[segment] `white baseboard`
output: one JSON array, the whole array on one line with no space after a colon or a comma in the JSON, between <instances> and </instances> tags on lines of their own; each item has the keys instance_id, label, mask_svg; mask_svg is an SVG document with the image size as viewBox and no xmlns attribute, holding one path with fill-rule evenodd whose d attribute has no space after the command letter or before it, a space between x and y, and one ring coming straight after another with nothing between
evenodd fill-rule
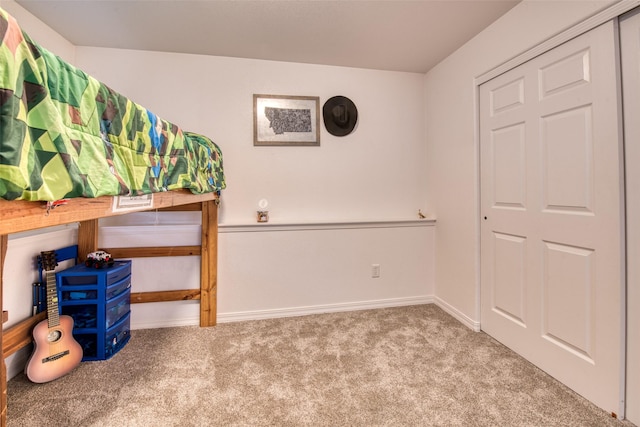
<instances>
[{"instance_id":1,"label":"white baseboard","mask_svg":"<svg viewBox=\"0 0 640 427\"><path fill-rule=\"evenodd\" d=\"M480 322L472 319L445 301L441 299L434 295L433 299L435 304L442 308L446 312L455 318L463 324L471 329L476 332L480 332Z\"/></svg>"},{"instance_id":2,"label":"white baseboard","mask_svg":"<svg viewBox=\"0 0 640 427\"><path fill-rule=\"evenodd\" d=\"M131 326L131 330L151 329L166 328L171 327L192 326L196 326L200 324L199 315L197 314L193 316L185 317L179 319L157 320L146 321L138 322L134 322L134 319L132 319Z\"/></svg>"},{"instance_id":3,"label":"white baseboard","mask_svg":"<svg viewBox=\"0 0 640 427\"><path fill-rule=\"evenodd\" d=\"M278 309L241 312L231 313L219 313L217 319L219 323L287 317L292 317L323 313L353 311L392 307L427 304L434 302L432 296L416 296L418 297L397 298L381 300L367 301L321 305Z\"/></svg>"},{"instance_id":4,"label":"white baseboard","mask_svg":"<svg viewBox=\"0 0 640 427\"><path fill-rule=\"evenodd\" d=\"M429 304L434 302L433 296L415 296L417 297L397 298L379 300L344 303L275 309L238 312L224 313L218 313L217 318L217 323L226 323L253 320L259 320L273 318L292 317L323 313L353 311L371 309L414 305ZM131 329L145 329L199 325L199 317L196 315L177 319L173 319L137 322L135 318L132 318L132 322Z\"/></svg>"},{"instance_id":5,"label":"white baseboard","mask_svg":"<svg viewBox=\"0 0 640 427\"><path fill-rule=\"evenodd\" d=\"M473 319L437 296L426 295L414 297L400 298L320 305L274 309L237 312L217 313L217 323L224 323L275 318L303 316L308 315L335 312L340 312L403 306L427 304L434 303L463 324L476 332L480 332L480 322ZM193 314L178 318L148 320L140 322L133 316L131 329L148 329L199 325L199 312L194 309Z\"/></svg>"},{"instance_id":6,"label":"white baseboard","mask_svg":"<svg viewBox=\"0 0 640 427\"><path fill-rule=\"evenodd\" d=\"M32 346L27 347L19 350L15 353L5 359L7 379L11 379L20 373L23 372L27 362L32 352Z\"/></svg>"}]
</instances>

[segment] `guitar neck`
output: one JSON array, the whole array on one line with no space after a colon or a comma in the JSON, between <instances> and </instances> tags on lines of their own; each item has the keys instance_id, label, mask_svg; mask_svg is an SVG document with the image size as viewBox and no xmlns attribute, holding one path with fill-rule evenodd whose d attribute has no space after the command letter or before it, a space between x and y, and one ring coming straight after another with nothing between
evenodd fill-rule
<instances>
[{"instance_id":1,"label":"guitar neck","mask_svg":"<svg viewBox=\"0 0 640 427\"><path fill-rule=\"evenodd\" d=\"M46 284L47 302L47 306L48 322L49 328L55 327L60 325L59 311L58 306L58 299L56 283L55 277L55 273L52 269L51 271L46 271Z\"/></svg>"}]
</instances>

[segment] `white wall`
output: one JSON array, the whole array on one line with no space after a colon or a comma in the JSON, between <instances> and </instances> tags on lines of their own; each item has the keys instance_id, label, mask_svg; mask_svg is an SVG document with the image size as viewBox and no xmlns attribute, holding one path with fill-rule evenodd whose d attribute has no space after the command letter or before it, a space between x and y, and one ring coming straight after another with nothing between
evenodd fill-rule
<instances>
[{"instance_id":1,"label":"white wall","mask_svg":"<svg viewBox=\"0 0 640 427\"><path fill-rule=\"evenodd\" d=\"M218 321L223 322L403 305L433 302L433 223L415 220L395 222L290 225L246 226L220 226L218 240ZM200 243L200 226L174 223L175 216L162 218L154 225L136 226L153 222L143 217L155 214L136 214L121 218L118 224L126 220L127 226L111 225L114 221L103 221L98 242L104 247L179 245L196 245ZM132 292L180 289L199 288L199 257L171 257L160 260L152 258L135 258L132 267ZM198 323L199 307L195 301L132 305L132 328L147 328ZM380 278L372 278L372 264L380 265Z\"/></svg>"},{"instance_id":2,"label":"white wall","mask_svg":"<svg viewBox=\"0 0 640 427\"><path fill-rule=\"evenodd\" d=\"M475 78L602 9L615 1L524 1L431 70L425 77L425 114L427 149L427 190L434 215L439 219L436 231L436 296L442 304L449 305L460 311L460 315L473 323L479 322L478 267L479 248L478 179L478 163L476 133L476 117Z\"/></svg>"},{"instance_id":3,"label":"white wall","mask_svg":"<svg viewBox=\"0 0 640 427\"><path fill-rule=\"evenodd\" d=\"M426 176L423 119L423 76L419 74L219 57L97 48L76 47L76 60L79 67L118 91L185 129L209 136L222 147L228 186L224 192L220 219L222 223L254 223L259 199L268 199L271 221L283 222L416 218L417 209L427 210L424 181ZM333 95L343 95L352 99L358 108L359 118L355 132L345 137L333 137L321 125L321 147L253 147L253 94L306 95L320 97L320 106Z\"/></svg>"},{"instance_id":4,"label":"white wall","mask_svg":"<svg viewBox=\"0 0 640 427\"><path fill-rule=\"evenodd\" d=\"M424 188L425 170L423 118L423 77L418 74L194 55L78 47L76 53L77 66L158 114L178 124L184 129L208 135L222 147L228 187L223 193L220 213L219 282L219 316L220 320L263 317L352 308L428 301L433 292L433 233L422 228L361 228L357 230L329 227L313 231L290 227L267 232L241 227L239 231L227 231L225 225L254 225L259 199L269 201L270 224L297 224L399 220L416 219L418 209L428 212ZM253 97L255 93L319 96L321 104L333 95L348 95L358 106L359 122L354 134L342 138L331 136L322 127L320 147L253 147ZM132 320L135 327L166 326L167 315L156 320L158 309L135 306ZM380 263L385 277L371 283L371 263ZM144 282L157 283L153 278L135 279L135 265L148 261L137 261L134 265L134 288ZM198 314L192 306L185 309L182 320L175 318L173 322L191 321L187 313ZM191 287L197 287L197 278L189 278ZM114 219L111 224L122 223L126 219Z\"/></svg>"}]
</instances>

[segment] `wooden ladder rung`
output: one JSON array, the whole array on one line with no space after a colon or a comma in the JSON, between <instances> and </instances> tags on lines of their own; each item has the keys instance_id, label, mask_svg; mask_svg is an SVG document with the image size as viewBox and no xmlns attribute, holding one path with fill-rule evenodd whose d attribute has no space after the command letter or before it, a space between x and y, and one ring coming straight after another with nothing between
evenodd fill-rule
<instances>
[{"instance_id":1,"label":"wooden ladder rung","mask_svg":"<svg viewBox=\"0 0 640 427\"><path fill-rule=\"evenodd\" d=\"M201 294L200 289L190 289L188 290L179 290L159 291L145 292L131 293L130 301L132 304L137 303L162 302L188 300L200 300Z\"/></svg>"},{"instance_id":2,"label":"wooden ladder rung","mask_svg":"<svg viewBox=\"0 0 640 427\"><path fill-rule=\"evenodd\" d=\"M106 248L105 251L111 254L112 258L116 259L127 258L159 257L178 256L196 256L201 255L201 246L170 246L165 247L139 247L117 248Z\"/></svg>"}]
</instances>

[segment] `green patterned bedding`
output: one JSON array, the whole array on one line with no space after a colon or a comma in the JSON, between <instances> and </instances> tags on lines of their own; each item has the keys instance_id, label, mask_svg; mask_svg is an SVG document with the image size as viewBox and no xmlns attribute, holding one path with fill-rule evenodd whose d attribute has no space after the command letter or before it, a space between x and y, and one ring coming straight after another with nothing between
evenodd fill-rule
<instances>
[{"instance_id":1,"label":"green patterned bedding","mask_svg":"<svg viewBox=\"0 0 640 427\"><path fill-rule=\"evenodd\" d=\"M8 200L36 200L51 201L67 198L112 195L138 195L184 188L196 193L218 192L225 187L221 152L218 146L204 136L183 131L176 125L164 120L49 52L30 39L11 16L0 8L0 153L0 198Z\"/></svg>"}]
</instances>

